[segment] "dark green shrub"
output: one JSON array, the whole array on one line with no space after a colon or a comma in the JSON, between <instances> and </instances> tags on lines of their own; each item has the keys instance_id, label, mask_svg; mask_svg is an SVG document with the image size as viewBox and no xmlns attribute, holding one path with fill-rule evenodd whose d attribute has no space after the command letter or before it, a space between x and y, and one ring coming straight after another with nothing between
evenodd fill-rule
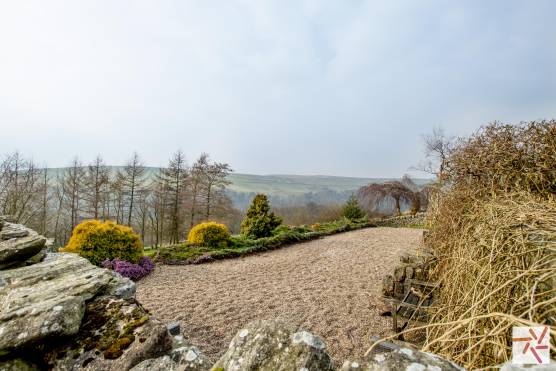
<instances>
[{"instance_id":1,"label":"dark green shrub","mask_svg":"<svg viewBox=\"0 0 556 371\"><path fill-rule=\"evenodd\" d=\"M282 219L270 211L270 206L266 195L262 194L258 194L254 198L241 225L241 233L252 238L259 238L271 236L274 229L278 227L282 222Z\"/></svg>"},{"instance_id":2,"label":"dark green shrub","mask_svg":"<svg viewBox=\"0 0 556 371\"><path fill-rule=\"evenodd\" d=\"M350 220L354 220L363 218L366 214L360 209L358 201L354 194L348 200L344 206L343 205L342 213L344 217Z\"/></svg>"},{"instance_id":3,"label":"dark green shrub","mask_svg":"<svg viewBox=\"0 0 556 371\"><path fill-rule=\"evenodd\" d=\"M279 226L273 230L273 235L276 235L289 232L291 229L289 226L285 225L281 225Z\"/></svg>"}]
</instances>

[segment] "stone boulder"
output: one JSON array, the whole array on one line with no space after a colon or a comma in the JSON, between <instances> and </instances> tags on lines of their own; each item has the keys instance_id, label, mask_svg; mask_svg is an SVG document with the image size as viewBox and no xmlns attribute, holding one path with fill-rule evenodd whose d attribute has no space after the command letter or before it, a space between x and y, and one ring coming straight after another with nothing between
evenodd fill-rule
<instances>
[{"instance_id":1,"label":"stone boulder","mask_svg":"<svg viewBox=\"0 0 556 371\"><path fill-rule=\"evenodd\" d=\"M85 302L104 292L113 294L117 297L130 297L134 295L134 283L113 272L93 266L85 259L73 254L49 254L45 260L39 263L21 268L0 271L0 351L29 345L47 337L74 335L78 332L85 309Z\"/></svg>"},{"instance_id":2,"label":"stone boulder","mask_svg":"<svg viewBox=\"0 0 556 371\"><path fill-rule=\"evenodd\" d=\"M238 332L231 342L228 350L213 367L212 370L250 370L271 371L301 370L308 371L315 370L326 371L335 369L332 361L326 351L324 341L308 332L296 329L279 321L253 321Z\"/></svg>"},{"instance_id":3,"label":"stone boulder","mask_svg":"<svg viewBox=\"0 0 556 371\"><path fill-rule=\"evenodd\" d=\"M146 360L140 363L131 369L131 371L163 371L167 370L174 371L206 371L210 369L210 364L207 358L201 353L197 347L193 346L184 346L172 350L169 354L159 358Z\"/></svg>"},{"instance_id":4,"label":"stone boulder","mask_svg":"<svg viewBox=\"0 0 556 371\"><path fill-rule=\"evenodd\" d=\"M143 361L137 365L133 367L130 371L178 371L178 365L170 359L172 358L167 355L161 357L152 359L148 359Z\"/></svg>"},{"instance_id":5,"label":"stone boulder","mask_svg":"<svg viewBox=\"0 0 556 371\"><path fill-rule=\"evenodd\" d=\"M513 364L510 360L502 365L499 370L502 371L552 371L556 370L556 360L551 359L549 364L537 365L527 365Z\"/></svg>"},{"instance_id":6,"label":"stone boulder","mask_svg":"<svg viewBox=\"0 0 556 371\"><path fill-rule=\"evenodd\" d=\"M5 269L24 262L29 258L40 253L46 242L46 238L35 233L20 237L16 237L9 239L0 239L0 269ZM5 225L3 229L7 228Z\"/></svg>"},{"instance_id":7,"label":"stone boulder","mask_svg":"<svg viewBox=\"0 0 556 371\"><path fill-rule=\"evenodd\" d=\"M39 262L44 258L46 251L46 238L37 234L36 232L20 224L11 223L9 217L4 216L0 216L0 270L33 264Z\"/></svg>"},{"instance_id":8,"label":"stone boulder","mask_svg":"<svg viewBox=\"0 0 556 371\"><path fill-rule=\"evenodd\" d=\"M21 359L17 358L19 359L14 359L7 361L0 361L0 370L3 371L34 371L38 369L36 365L26 362Z\"/></svg>"},{"instance_id":9,"label":"stone boulder","mask_svg":"<svg viewBox=\"0 0 556 371\"><path fill-rule=\"evenodd\" d=\"M37 235L33 231L20 224L9 223L5 223L0 231L0 240L8 240L14 238L19 238L29 236L31 233Z\"/></svg>"},{"instance_id":10,"label":"stone boulder","mask_svg":"<svg viewBox=\"0 0 556 371\"><path fill-rule=\"evenodd\" d=\"M400 348L390 352L375 354L370 360L362 361L345 361L340 370L343 371L383 371L400 370L423 371L465 371L465 369L451 362L433 354L419 351L408 347L400 347Z\"/></svg>"},{"instance_id":11,"label":"stone boulder","mask_svg":"<svg viewBox=\"0 0 556 371\"><path fill-rule=\"evenodd\" d=\"M153 318L133 299L118 299L112 296L101 296L86 304L83 321L78 334L72 337L70 342L62 341L47 350L43 359L48 368L59 370L72 370L76 369L97 370L127 370L146 359L162 356L170 350L172 345L172 340L164 324Z\"/></svg>"},{"instance_id":12,"label":"stone boulder","mask_svg":"<svg viewBox=\"0 0 556 371\"><path fill-rule=\"evenodd\" d=\"M94 370L127 370L146 359L160 357L172 350L172 338L164 324L151 317L148 313L135 299L135 283L112 271L97 267L75 254L47 253L45 246L46 238L21 225L12 223L9 218L1 216L0 243L0 370L52 369L57 370L89 369ZM202 359L185 351L183 364L188 359ZM175 354L171 361L179 364L180 358Z\"/></svg>"}]
</instances>

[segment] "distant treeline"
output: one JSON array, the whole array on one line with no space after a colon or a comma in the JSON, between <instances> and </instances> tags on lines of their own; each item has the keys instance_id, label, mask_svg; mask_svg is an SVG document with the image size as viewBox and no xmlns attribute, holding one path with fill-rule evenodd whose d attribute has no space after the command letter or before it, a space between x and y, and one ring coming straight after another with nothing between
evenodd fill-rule
<instances>
[{"instance_id":1,"label":"distant treeline","mask_svg":"<svg viewBox=\"0 0 556 371\"><path fill-rule=\"evenodd\" d=\"M229 183L227 176L233 171L228 164L215 162L210 159L208 154L203 153L191 166L187 165L183 153L179 151L172 156L165 168L156 169L155 174L147 174L153 168L146 168L137 153L133 154L126 166L115 169L106 165L99 155L91 164L84 164L76 157L67 168L52 170L39 167L31 160L25 158L18 152L7 155L0 162L0 214L12 215L16 222L24 223L42 234L55 239L56 245L65 245L74 227L84 219L112 220L130 226L141 235L146 245L157 245L182 241L191 226L201 221L212 219L224 222L233 228L240 224L241 213L232 207L232 202L223 190Z\"/></svg>"},{"instance_id":2,"label":"distant treeline","mask_svg":"<svg viewBox=\"0 0 556 371\"><path fill-rule=\"evenodd\" d=\"M55 240L56 245L61 246L66 244L75 226L86 219L112 220L130 226L141 236L145 245L159 245L175 243L184 240L190 228L197 223L208 220L214 220L225 223L233 233L238 233L244 211L257 192L237 192L227 188L232 170L228 164L211 161L209 154L203 154L189 167L182 152L178 151L172 157L165 168L146 167L135 152L124 167L107 166L100 155L92 163L84 164L75 157L67 167L51 169L37 166L36 163L17 152L6 155L0 162L0 214L10 215L18 222L26 224L40 233ZM269 198L273 207L288 225L309 224L334 220L341 216L341 206L355 191L338 191L326 189L304 193L284 195L269 194Z\"/></svg>"}]
</instances>

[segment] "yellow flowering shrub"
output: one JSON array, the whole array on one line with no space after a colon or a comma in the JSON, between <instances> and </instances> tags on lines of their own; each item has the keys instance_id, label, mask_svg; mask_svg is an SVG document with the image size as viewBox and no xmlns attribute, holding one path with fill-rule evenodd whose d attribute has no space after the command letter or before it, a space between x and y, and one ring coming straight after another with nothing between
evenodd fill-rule
<instances>
[{"instance_id":1,"label":"yellow flowering shrub","mask_svg":"<svg viewBox=\"0 0 556 371\"><path fill-rule=\"evenodd\" d=\"M212 222L204 222L206 223L201 223L193 227L188 234L188 242L194 245L208 247L223 247L227 245L231 235L227 227L223 224Z\"/></svg>"},{"instance_id":2,"label":"yellow flowering shrub","mask_svg":"<svg viewBox=\"0 0 556 371\"><path fill-rule=\"evenodd\" d=\"M72 235L67 245L58 251L76 253L89 260L93 264L98 265L105 260L111 260L116 258L128 261L136 264L143 255L143 247L139 235L133 232L132 228L118 224L112 221L87 220L81 223L74 228Z\"/></svg>"}]
</instances>

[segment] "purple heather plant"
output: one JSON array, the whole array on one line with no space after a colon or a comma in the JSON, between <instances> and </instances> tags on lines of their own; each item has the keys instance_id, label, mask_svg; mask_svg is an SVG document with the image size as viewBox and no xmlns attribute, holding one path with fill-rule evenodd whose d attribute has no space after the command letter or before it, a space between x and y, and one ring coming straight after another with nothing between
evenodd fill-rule
<instances>
[{"instance_id":1,"label":"purple heather plant","mask_svg":"<svg viewBox=\"0 0 556 371\"><path fill-rule=\"evenodd\" d=\"M150 273L154 270L155 265L151 258L147 256L143 256L139 261L138 264L142 267L144 268L148 275Z\"/></svg>"},{"instance_id":2,"label":"purple heather plant","mask_svg":"<svg viewBox=\"0 0 556 371\"><path fill-rule=\"evenodd\" d=\"M113 270L121 275L130 279L136 281L144 277L150 273L154 268L154 264L150 258L143 256L137 264L132 263L124 260L116 259L111 260L106 260L101 263L102 267Z\"/></svg>"}]
</instances>

